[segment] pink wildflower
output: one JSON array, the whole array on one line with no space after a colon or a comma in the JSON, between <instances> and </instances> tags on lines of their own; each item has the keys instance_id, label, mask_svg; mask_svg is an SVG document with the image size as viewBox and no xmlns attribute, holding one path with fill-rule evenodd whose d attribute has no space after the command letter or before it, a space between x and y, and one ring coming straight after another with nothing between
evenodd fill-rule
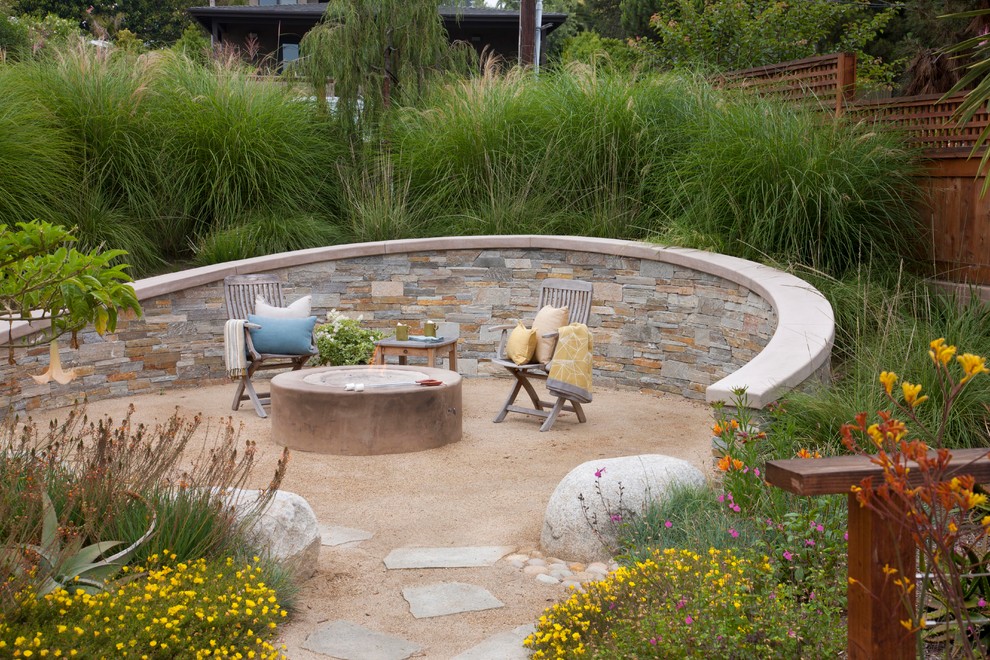
<instances>
[{"instance_id":1,"label":"pink wildflower","mask_svg":"<svg viewBox=\"0 0 990 660\"><path fill-rule=\"evenodd\" d=\"M595 471L595 477L600 479L606 470L605 466Z\"/></svg>"},{"instance_id":2,"label":"pink wildflower","mask_svg":"<svg viewBox=\"0 0 990 660\"><path fill-rule=\"evenodd\" d=\"M783 554L784 559L788 561L792 561L793 556L791 552L787 551L784 551Z\"/></svg>"}]
</instances>

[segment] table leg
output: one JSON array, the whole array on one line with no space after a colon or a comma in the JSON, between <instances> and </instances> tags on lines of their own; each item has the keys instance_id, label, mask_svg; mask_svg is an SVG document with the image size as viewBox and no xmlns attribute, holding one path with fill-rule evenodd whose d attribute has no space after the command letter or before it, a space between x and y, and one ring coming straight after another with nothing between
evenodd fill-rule
<instances>
[{"instance_id":1,"label":"table leg","mask_svg":"<svg viewBox=\"0 0 990 660\"><path fill-rule=\"evenodd\" d=\"M436 349L432 347L427 347L427 366L431 368L435 368Z\"/></svg>"},{"instance_id":2,"label":"table leg","mask_svg":"<svg viewBox=\"0 0 990 660\"><path fill-rule=\"evenodd\" d=\"M448 365L449 369L456 372L457 370L457 359L456 342L449 347L448 360Z\"/></svg>"},{"instance_id":3,"label":"table leg","mask_svg":"<svg viewBox=\"0 0 990 660\"><path fill-rule=\"evenodd\" d=\"M407 363L407 356L403 355L400 354L398 357L398 361L399 365L406 365Z\"/></svg>"}]
</instances>

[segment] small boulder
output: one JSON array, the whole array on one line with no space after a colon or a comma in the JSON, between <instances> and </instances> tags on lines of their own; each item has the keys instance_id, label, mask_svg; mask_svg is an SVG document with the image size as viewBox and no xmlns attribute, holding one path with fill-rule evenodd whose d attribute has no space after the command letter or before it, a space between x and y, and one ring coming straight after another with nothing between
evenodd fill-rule
<instances>
[{"instance_id":1,"label":"small boulder","mask_svg":"<svg viewBox=\"0 0 990 660\"><path fill-rule=\"evenodd\" d=\"M702 472L687 461L663 455L639 455L599 460L583 463L568 473L555 489L547 505L541 537L542 548L545 553L583 562L608 561L617 545L618 534L623 524L643 513L649 502L661 499L675 485L702 485L706 482Z\"/></svg>"},{"instance_id":2,"label":"small boulder","mask_svg":"<svg viewBox=\"0 0 990 660\"><path fill-rule=\"evenodd\" d=\"M321 534L315 513L304 498L295 493L279 490L251 527L248 533L259 549L267 553L269 557L291 567L297 579L306 580L315 573L321 546ZM261 491L233 489L229 496L230 502L239 518L251 510Z\"/></svg>"}]
</instances>

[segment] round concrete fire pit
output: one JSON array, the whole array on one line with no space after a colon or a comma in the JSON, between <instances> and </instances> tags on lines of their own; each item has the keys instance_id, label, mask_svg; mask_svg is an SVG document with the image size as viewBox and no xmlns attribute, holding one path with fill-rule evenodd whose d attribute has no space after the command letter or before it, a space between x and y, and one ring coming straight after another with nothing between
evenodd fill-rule
<instances>
[{"instance_id":1,"label":"round concrete fire pit","mask_svg":"<svg viewBox=\"0 0 990 660\"><path fill-rule=\"evenodd\" d=\"M430 449L458 441L462 438L461 376L453 371L422 367L377 365L317 368L281 373L271 380L271 419L273 440L278 444L297 450L340 455L371 455L403 453ZM432 386L416 383L425 379L440 383Z\"/></svg>"}]
</instances>

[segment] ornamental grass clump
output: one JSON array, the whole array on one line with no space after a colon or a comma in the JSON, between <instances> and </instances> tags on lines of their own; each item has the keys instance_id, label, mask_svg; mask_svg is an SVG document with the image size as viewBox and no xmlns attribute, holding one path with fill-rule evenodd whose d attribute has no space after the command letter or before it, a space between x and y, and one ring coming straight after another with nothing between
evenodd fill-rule
<instances>
[{"instance_id":1,"label":"ornamental grass clump","mask_svg":"<svg viewBox=\"0 0 990 660\"><path fill-rule=\"evenodd\" d=\"M16 595L21 608L13 615L0 621L0 656L17 658L40 657L188 658L227 657L273 659L286 657L272 644L276 627L286 615L274 590L263 581L264 572L257 557L247 562L229 558L181 562L173 552L150 556L146 566L125 568L128 578L112 589L95 594L69 588L38 596L29 587Z\"/></svg>"},{"instance_id":2,"label":"ornamental grass clump","mask_svg":"<svg viewBox=\"0 0 990 660\"><path fill-rule=\"evenodd\" d=\"M712 548L704 553L670 548L656 551L649 559L620 568L603 581L589 584L585 593L573 593L568 600L548 609L524 644L534 651L534 659L583 657L612 658L676 657L680 658L835 657L844 641L838 636L819 633L840 624L836 616L796 597L791 588L778 582L769 557Z\"/></svg>"}]
</instances>

